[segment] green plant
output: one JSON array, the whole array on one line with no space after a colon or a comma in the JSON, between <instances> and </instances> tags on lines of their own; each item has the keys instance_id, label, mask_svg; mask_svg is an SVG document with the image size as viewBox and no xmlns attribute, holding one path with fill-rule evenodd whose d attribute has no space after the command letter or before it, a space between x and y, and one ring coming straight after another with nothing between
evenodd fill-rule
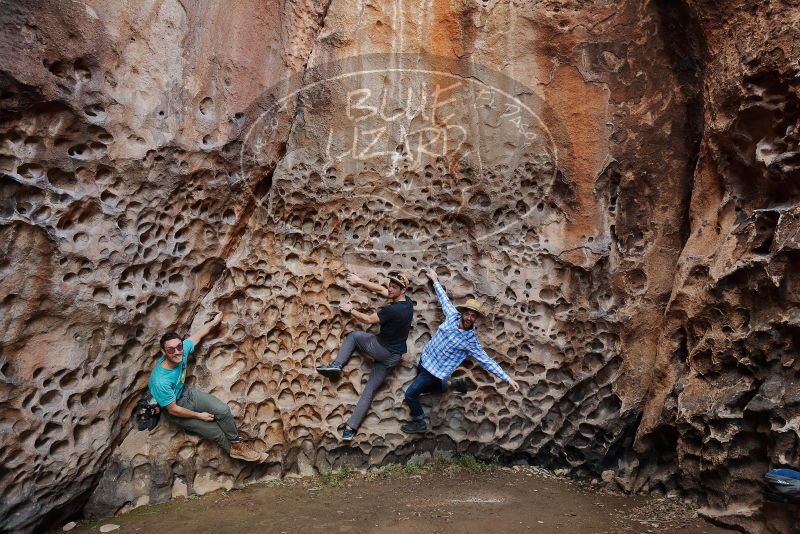
<instances>
[{"instance_id":1,"label":"green plant","mask_svg":"<svg viewBox=\"0 0 800 534\"><path fill-rule=\"evenodd\" d=\"M463 469L479 472L488 472L495 469L499 466L495 461L487 462L477 459L470 455L462 455L455 458L454 463Z\"/></svg>"},{"instance_id":2,"label":"green plant","mask_svg":"<svg viewBox=\"0 0 800 534\"><path fill-rule=\"evenodd\" d=\"M399 474L403 471L403 466L396 463L391 463L369 470L365 475L365 479L369 480L390 478Z\"/></svg>"},{"instance_id":3,"label":"green plant","mask_svg":"<svg viewBox=\"0 0 800 534\"><path fill-rule=\"evenodd\" d=\"M414 462L409 462L404 465L403 470L406 474L419 474L422 470L422 465L418 463Z\"/></svg>"},{"instance_id":4,"label":"green plant","mask_svg":"<svg viewBox=\"0 0 800 534\"><path fill-rule=\"evenodd\" d=\"M453 471L454 465L452 456L451 457L436 453L432 459L425 464L425 470L431 472L436 472L436 473Z\"/></svg>"},{"instance_id":5,"label":"green plant","mask_svg":"<svg viewBox=\"0 0 800 534\"><path fill-rule=\"evenodd\" d=\"M353 472L349 466L343 466L338 470L325 472L320 475L320 480L323 485L333 487L340 487L342 482L350 477Z\"/></svg>"}]
</instances>

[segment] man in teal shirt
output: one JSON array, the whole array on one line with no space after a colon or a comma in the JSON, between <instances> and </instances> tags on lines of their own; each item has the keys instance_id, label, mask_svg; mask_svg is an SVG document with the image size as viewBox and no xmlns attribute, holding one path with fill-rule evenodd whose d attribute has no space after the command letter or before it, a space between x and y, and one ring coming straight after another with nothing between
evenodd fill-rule
<instances>
[{"instance_id":1,"label":"man in teal shirt","mask_svg":"<svg viewBox=\"0 0 800 534\"><path fill-rule=\"evenodd\" d=\"M148 384L151 394L159 405L164 410L166 419L190 432L215 441L233 458L254 462L261 462L267 459L266 453L259 453L241 441L235 425L235 421L228 405L216 397L185 384L188 357L203 338L221 322L221 313L185 340L174 332L169 332L162 336L160 343L163 353L157 362L151 374Z\"/></svg>"}]
</instances>

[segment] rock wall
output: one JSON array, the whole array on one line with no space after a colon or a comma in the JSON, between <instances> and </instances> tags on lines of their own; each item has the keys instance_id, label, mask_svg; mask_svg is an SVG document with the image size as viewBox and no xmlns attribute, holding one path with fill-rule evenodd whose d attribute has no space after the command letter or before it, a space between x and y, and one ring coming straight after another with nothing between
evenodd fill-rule
<instances>
[{"instance_id":1,"label":"rock wall","mask_svg":"<svg viewBox=\"0 0 800 534\"><path fill-rule=\"evenodd\" d=\"M0 242L2 458L0 524L9 529L29 529L58 520L84 505L88 514L107 514L171 498L344 465L366 466L439 449L510 459L526 458L581 475L612 468L626 491L687 491L716 516L732 517L754 531L761 520L755 483L770 463L799 463L793 346L793 179L797 174L797 9L789 1L716 3L491 1L408 3L387 1L200 2L152 1L130 6L111 1L39 2L0 4ZM198 348L193 383L227 401L244 431L270 453L270 462L255 466L231 460L215 446L162 423L153 433L132 432L127 418L155 360L158 337L168 328L189 333L218 309L224 324ZM416 312L409 353L379 394L355 442L342 447L337 435L365 382L370 365L355 355L339 383L316 375L313 367L332 358L344 334L359 327L336 307L349 294L366 309L381 303L345 284L347 270L377 280L398 266L411 274ZM517 395L470 362L459 371L478 383L475 392L428 399L434 431L421 437L403 435L402 392L440 315L422 270L434 265L455 300L478 296L492 308L479 330L483 344L523 386Z\"/></svg>"},{"instance_id":2,"label":"rock wall","mask_svg":"<svg viewBox=\"0 0 800 534\"><path fill-rule=\"evenodd\" d=\"M725 524L736 524L753 532L765 528L783 532L798 526L798 509L776 506L761 510L760 482L766 470L777 465L800 466L800 362L798 358L797 238L798 180L800 176L800 78L799 49L800 13L797 2L689 2L687 13L698 31L704 74L704 126L698 163L694 173L689 235L680 256L660 338L654 378L637 438L637 449L655 459L640 477L649 481L671 479L707 504L706 514Z\"/></svg>"},{"instance_id":3,"label":"rock wall","mask_svg":"<svg viewBox=\"0 0 800 534\"><path fill-rule=\"evenodd\" d=\"M233 156L223 151L224 141L240 129L238 114L289 69L300 69L318 30L323 6L311 4L298 10L260 2L211 5L200 1L187 10L177 0L126 4L118 2L2 2L1 58L2 216L1 258L2 332L2 526L15 531L78 509L91 493L116 446L128 431L127 413L146 380L161 331L177 326L184 332L197 313L202 298L218 280L246 224L253 183L232 187Z\"/></svg>"}]
</instances>

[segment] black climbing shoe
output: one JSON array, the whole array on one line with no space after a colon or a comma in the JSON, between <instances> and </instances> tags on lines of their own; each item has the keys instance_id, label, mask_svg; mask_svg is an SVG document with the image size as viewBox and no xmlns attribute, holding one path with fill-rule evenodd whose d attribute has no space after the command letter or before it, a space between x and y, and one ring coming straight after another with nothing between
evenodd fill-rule
<instances>
[{"instance_id":1,"label":"black climbing shoe","mask_svg":"<svg viewBox=\"0 0 800 534\"><path fill-rule=\"evenodd\" d=\"M451 380L448 384L448 388L456 391L464 395L468 391L469 383L466 379L460 378Z\"/></svg>"},{"instance_id":2,"label":"black climbing shoe","mask_svg":"<svg viewBox=\"0 0 800 534\"><path fill-rule=\"evenodd\" d=\"M329 378L338 378L342 372L342 368L338 365L334 363L325 366L319 367L316 369L318 373Z\"/></svg>"},{"instance_id":3,"label":"black climbing shoe","mask_svg":"<svg viewBox=\"0 0 800 534\"><path fill-rule=\"evenodd\" d=\"M345 426L342 432L342 441L347 442L349 442L353 440L356 433L356 430L353 429L348 426Z\"/></svg>"},{"instance_id":4,"label":"black climbing shoe","mask_svg":"<svg viewBox=\"0 0 800 534\"><path fill-rule=\"evenodd\" d=\"M423 433L427 431L427 423L423 420L414 420L401 426L401 430L406 433Z\"/></svg>"}]
</instances>

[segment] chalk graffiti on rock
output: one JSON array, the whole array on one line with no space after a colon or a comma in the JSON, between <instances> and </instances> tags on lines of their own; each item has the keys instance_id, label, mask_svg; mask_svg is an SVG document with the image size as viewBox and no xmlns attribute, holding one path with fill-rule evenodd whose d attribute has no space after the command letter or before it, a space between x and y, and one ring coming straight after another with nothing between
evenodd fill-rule
<instances>
[{"instance_id":1,"label":"chalk graffiti on rock","mask_svg":"<svg viewBox=\"0 0 800 534\"><path fill-rule=\"evenodd\" d=\"M304 206L312 199L321 205L347 206L350 198L360 199L356 212L338 209L324 220L341 222L337 227L353 250L415 252L437 247L452 248L467 240L478 241L506 232L529 218L555 178L560 155L555 139L568 140L557 117L536 92L490 69L473 65L464 73L463 65L425 56L375 56L355 58L317 68L269 93L253 107L257 115L245 132L240 153L241 177L258 173L262 176L273 170L271 194L259 197L256 205L274 212L276 228L285 233L304 232L311 223L294 216L292 206ZM490 195L497 206L490 212L485 210ZM368 221L363 229L351 221L361 217Z\"/></svg>"},{"instance_id":2,"label":"chalk graffiti on rock","mask_svg":"<svg viewBox=\"0 0 800 534\"><path fill-rule=\"evenodd\" d=\"M468 137L468 130L461 124L452 122L456 116L455 110L451 109L458 101L453 92L464 85L460 81L444 87L437 84L430 93L416 91L410 87L403 91L404 101L391 103L386 89L376 96L371 88L361 88L348 91L346 97L345 115L349 130L342 132L342 125L329 126L325 155L328 162L335 163L346 158L361 161L377 158L387 158L394 166L405 160L411 169L419 168L426 162L457 153L463 157L471 151L462 149ZM347 138L344 150L334 150L334 142ZM390 105L394 106L392 112L386 112ZM396 144L401 149L391 148Z\"/></svg>"}]
</instances>

